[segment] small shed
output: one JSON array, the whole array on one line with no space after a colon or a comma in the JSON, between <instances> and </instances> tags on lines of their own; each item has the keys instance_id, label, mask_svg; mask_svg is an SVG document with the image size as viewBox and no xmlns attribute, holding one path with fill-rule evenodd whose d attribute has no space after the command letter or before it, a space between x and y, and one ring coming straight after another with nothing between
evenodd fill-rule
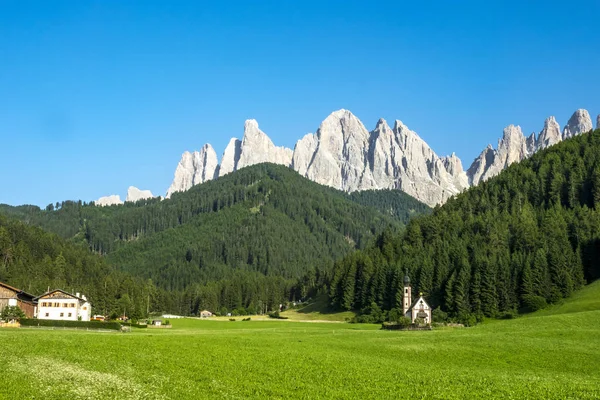
<instances>
[{"instance_id":1,"label":"small shed","mask_svg":"<svg viewBox=\"0 0 600 400\"><path fill-rule=\"evenodd\" d=\"M207 310L204 310L200 312L200 317L203 318L207 318L212 317L213 313Z\"/></svg>"}]
</instances>

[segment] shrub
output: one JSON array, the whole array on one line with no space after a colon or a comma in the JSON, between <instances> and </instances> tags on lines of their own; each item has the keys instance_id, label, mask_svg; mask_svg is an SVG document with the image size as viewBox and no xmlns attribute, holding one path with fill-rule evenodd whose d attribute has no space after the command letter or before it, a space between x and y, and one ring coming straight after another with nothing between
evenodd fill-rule
<instances>
[{"instance_id":1,"label":"shrub","mask_svg":"<svg viewBox=\"0 0 600 400\"><path fill-rule=\"evenodd\" d=\"M402 327L403 328L405 328L411 325L411 320L409 317L403 316L396 321L398 325Z\"/></svg>"},{"instance_id":2,"label":"shrub","mask_svg":"<svg viewBox=\"0 0 600 400\"><path fill-rule=\"evenodd\" d=\"M547 302L545 298L540 296L530 295L528 296L524 296L523 300L525 307L531 311L536 311L544 308L547 307Z\"/></svg>"},{"instance_id":3,"label":"shrub","mask_svg":"<svg viewBox=\"0 0 600 400\"><path fill-rule=\"evenodd\" d=\"M230 318L229 321L233 321L232 322L237 320L234 318Z\"/></svg>"},{"instance_id":4,"label":"shrub","mask_svg":"<svg viewBox=\"0 0 600 400\"><path fill-rule=\"evenodd\" d=\"M442 310L439 306L432 311L432 320L436 322L444 323L448 321L448 314Z\"/></svg>"},{"instance_id":5,"label":"shrub","mask_svg":"<svg viewBox=\"0 0 600 400\"><path fill-rule=\"evenodd\" d=\"M88 321L76 321L54 320L26 319L22 319L21 322L21 326L32 326L55 327L82 328L95 329L121 330L121 324L117 322Z\"/></svg>"},{"instance_id":6,"label":"shrub","mask_svg":"<svg viewBox=\"0 0 600 400\"><path fill-rule=\"evenodd\" d=\"M248 318L245 318L241 321L250 321L251 319L251 317L246 317Z\"/></svg>"},{"instance_id":7,"label":"shrub","mask_svg":"<svg viewBox=\"0 0 600 400\"><path fill-rule=\"evenodd\" d=\"M276 311L269 314L268 314L270 318L279 319L288 319L288 317L282 316L280 315L279 311Z\"/></svg>"},{"instance_id":8,"label":"shrub","mask_svg":"<svg viewBox=\"0 0 600 400\"><path fill-rule=\"evenodd\" d=\"M498 318L501 319L512 319L517 318L518 314L514 311L508 311L504 313L499 315Z\"/></svg>"},{"instance_id":9,"label":"shrub","mask_svg":"<svg viewBox=\"0 0 600 400\"><path fill-rule=\"evenodd\" d=\"M391 322L397 322L401 319L400 318L404 317L404 314L402 313L402 309L396 308L392 308L388 313L388 321Z\"/></svg>"},{"instance_id":10,"label":"shrub","mask_svg":"<svg viewBox=\"0 0 600 400\"><path fill-rule=\"evenodd\" d=\"M8 306L6 307L5 307L0 315L0 319L7 321L14 320L18 320L25 319L26 317L23 311L17 306Z\"/></svg>"}]
</instances>

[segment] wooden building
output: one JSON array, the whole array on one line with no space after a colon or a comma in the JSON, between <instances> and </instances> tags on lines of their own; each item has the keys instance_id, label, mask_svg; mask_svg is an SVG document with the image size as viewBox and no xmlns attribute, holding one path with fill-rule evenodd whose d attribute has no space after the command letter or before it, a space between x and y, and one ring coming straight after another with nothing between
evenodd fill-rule
<instances>
[{"instance_id":1,"label":"wooden building","mask_svg":"<svg viewBox=\"0 0 600 400\"><path fill-rule=\"evenodd\" d=\"M37 303L34 296L4 283L0 282L0 313L6 306L17 306L24 312L27 318L32 318L35 316Z\"/></svg>"}]
</instances>

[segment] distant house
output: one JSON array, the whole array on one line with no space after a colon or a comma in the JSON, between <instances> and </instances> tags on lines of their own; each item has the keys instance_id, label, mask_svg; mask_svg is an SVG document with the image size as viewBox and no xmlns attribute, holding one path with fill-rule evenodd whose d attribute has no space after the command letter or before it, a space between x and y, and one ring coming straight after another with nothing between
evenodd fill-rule
<instances>
[{"instance_id":1,"label":"distant house","mask_svg":"<svg viewBox=\"0 0 600 400\"><path fill-rule=\"evenodd\" d=\"M84 295L80 295L80 293L72 294L57 288L40 296L35 299L38 305L37 310L37 319L84 321L89 321L91 313L91 305Z\"/></svg>"},{"instance_id":2,"label":"distant house","mask_svg":"<svg viewBox=\"0 0 600 400\"><path fill-rule=\"evenodd\" d=\"M0 282L0 312L2 312L6 306L17 306L22 310L27 318L32 318L35 316L37 303L34 296L4 283Z\"/></svg>"},{"instance_id":3,"label":"distant house","mask_svg":"<svg viewBox=\"0 0 600 400\"><path fill-rule=\"evenodd\" d=\"M207 318L212 317L213 313L207 310L204 310L200 312L200 317L203 318Z\"/></svg>"},{"instance_id":4,"label":"distant house","mask_svg":"<svg viewBox=\"0 0 600 400\"><path fill-rule=\"evenodd\" d=\"M407 273L404 278L403 307L403 314L410 319L413 324L419 318L423 320L425 324L431 324L432 318L432 310L421 294L415 302L412 302L412 289L410 285L410 279Z\"/></svg>"},{"instance_id":5,"label":"distant house","mask_svg":"<svg viewBox=\"0 0 600 400\"><path fill-rule=\"evenodd\" d=\"M162 320L153 320L152 323L153 326L161 326L162 324Z\"/></svg>"},{"instance_id":6,"label":"distant house","mask_svg":"<svg viewBox=\"0 0 600 400\"><path fill-rule=\"evenodd\" d=\"M90 319L93 321L105 321L105 316L101 315L95 315Z\"/></svg>"}]
</instances>

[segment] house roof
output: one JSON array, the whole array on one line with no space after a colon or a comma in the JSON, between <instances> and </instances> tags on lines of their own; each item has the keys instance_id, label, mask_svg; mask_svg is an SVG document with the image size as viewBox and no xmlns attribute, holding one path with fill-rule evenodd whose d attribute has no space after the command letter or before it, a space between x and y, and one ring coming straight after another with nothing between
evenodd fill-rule
<instances>
[{"instance_id":1,"label":"house roof","mask_svg":"<svg viewBox=\"0 0 600 400\"><path fill-rule=\"evenodd\" d=\"M88 300L65 291L61 289L55 289L50 291L49 291L35 298L34 300L38 300L43 297L56 292L60 292L67 296L71 298L74 298L80 300L84 302L89 302Z\"/></svg>"},{"instance_id":2,"label":"house roof","mask_svg":"<svg viewBox=\"0 0 600 400\"><path fill-rule=\"evenodd\" d=\"M35 296L28 293L24 291L17 288L11 286L5 283L1 282L0 281L0 286L2 286L19 294L26 295L24 296L29 297L32 301L35 300Z\"/></svg>"}]
</instances>

